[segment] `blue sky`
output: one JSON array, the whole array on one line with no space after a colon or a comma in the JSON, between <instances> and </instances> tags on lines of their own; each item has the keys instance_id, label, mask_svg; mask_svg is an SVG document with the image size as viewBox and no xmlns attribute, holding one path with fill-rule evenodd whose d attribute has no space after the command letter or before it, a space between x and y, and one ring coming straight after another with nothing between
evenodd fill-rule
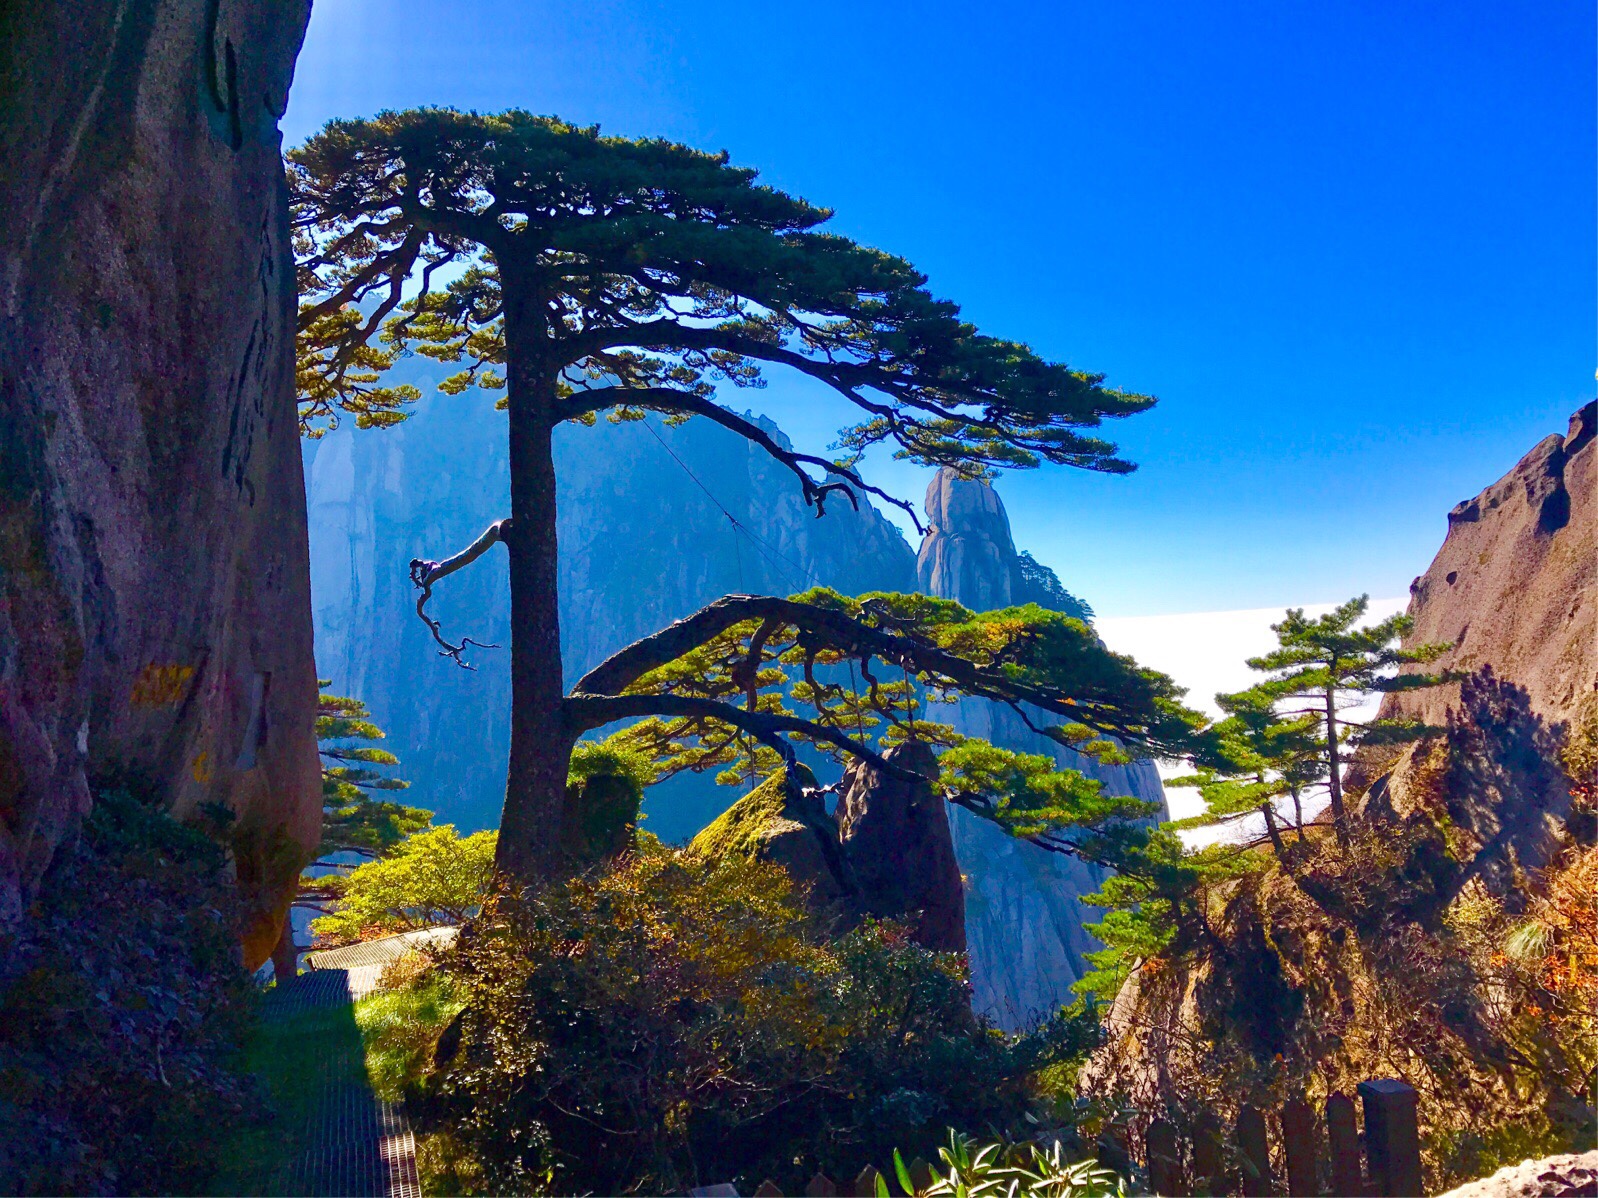
<instances>
[{"instance_id":1,"label":"blue sky","mask_svg":"<svg viewBox=\"0 0 1598 1198\"><path fill-rule=\"evenodd\" d=\"M1506 3L890 4L547 3L524 0L317 0L284 128L291 145L332 117L428 103L550 112L621 134L670 136L759 168L767 181L837 210L834 229L910 258L979 325L1163 401L1111 431L1143 469L1124 479L1050 469L1001 481L1017 538L1106 616L1134 616L1400 595L1436 552L1448 507L1492 482L1595 392L1595 30L1591 1ZM824 395L783 380L758 398L803 446L822 448L849 413ZM924 473L877 460L876 479L919 500Z\"/></svg>"}]
</instances>

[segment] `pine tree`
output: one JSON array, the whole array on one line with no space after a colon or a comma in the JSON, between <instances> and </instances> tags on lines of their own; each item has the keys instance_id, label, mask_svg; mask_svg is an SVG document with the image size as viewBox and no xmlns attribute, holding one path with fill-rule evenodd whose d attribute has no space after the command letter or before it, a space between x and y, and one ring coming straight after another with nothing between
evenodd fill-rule
<instances>
[{"instance_id":1,"label":"pine tree","mask_svg":"<svg viewBox=\"0 0 1598 1198\"><path fill-rule=\"evenodd\" d=\"M1176 830L1230 825L1257 815L1263 819L1273 851L1289 869L1293 863L1278 825L1278 803L1285 795L1293 801L1293 825L1301 842L1304 838L1303 797L1307 789L1325 780L1326 764L1322 741L1317 737L1318 719L1313 713L1286 717L1277 714L1275 696L1258 687L1240 693L1216 696L1226 717L1209 729L1208 745L1195 759L1197 773L1168 780L1168 787L1197 787L1206 807L1202 814L1170 824Z\"/></svg>"},{"instance_id":2,"label":"pine tree","mask_svg":"<svg viewBox=\"0 0 1598 1198\"><path fill-rule=\"evenodd\" d=\"M1255 690L1272 703L1274 712L1284 720L1306 720L1315 729L1335 831L1340 845L1349 844L1349 823L1343 800L1342 773L1349 747L1405 743L1442 731L1418 722L1386 718L1352 721L1346 711L1373 696L1433 686L1450 680L1451 675L1399 669L1433 662L1453 646L1436 642L1405 648L1398 643L1413 629L1412 617L1399 613L1366 628L1355 627L1368 610L1368 596L1362 594L1317 619L1307 619L1302 609L1289 609L1283 621L1272 626L1280 644L1276 650L1248 661L1249 667L1269 675Z\"/></svg>"},{"instance_id":3,"label":"pine tree","mask_svg":"<svg viewBox=\"0 0 1598 1198\"><path fill-rule=\"evenodd\" d=\"M316 862L342 852L375 859L404 842L409 835L430 828L433 812L374 797L371 792L407 790L410 783L380 772L378 768L398 765L398 758L390 752L362 742L382 741L387 735L372 721L366 705L360 700L319 693L315 728L322 764L322 822ZM302 875L292 907L308 908L326 914L328 904L338 898L336 883ZM290 913L272 955L276 978L284 981L297 973L298 955ZM330 680L318 679L319 690L326 692Z\"/></svg>"},{"instance_id":4,"label":"pine tree","mask_svg":"<svg viewBox=\"0 0 1598 1198\"><path fill-rule=\"evenodd\" d=\"M374 858L431 823L433 812L374 797L372 791L392 792L409 788L409 782L382 773L376 768L397 766L398 758L388 750L352 742L385 740L387 734L372 721L365 703L355 699L325 694L319 695L315 730L324 764L322 771L323 817L319 857L347 851ZM330 682L319 679L319 687L325 691Z\"/></svg>"},{"instance_id":5,"label":"pine tree","mask_svg":"<svg viewBox=\"0 0 1598 1198\"><path fill-rule=\"evenodd\" d=\"M578 737L602 724L640 715L682 719L685 700L719 704L701 717L777 748L797 726L775 726L767 712L680 693L620 693L635 680L610 673L621 689L565 694L558 617L553 429L565 421L705 418L748 439L789 470L809 505L876 495L916 516L911 506L869 485L856 470L861 452L885 444L900 458L977 477L1049 463L1114 474L1134 469L1091 429L1151 407L1152 398L1106 387L1103 377L1042 359L1023 344L982 335L906 261L819 230L830 212L756 182L755 172L666 140L626 140L519 111L487 116L430 108L335 123L288 155L301 304L300 372L303 422L313 432L345 412L370 425L398 419L410 394L380 384L395 355L413 351L459 367L442 389L502 388L509 418L511 513L453 559L412 562L419 607L443 653L463 663L471 639L449 640L425 608L433 586L502 541L510 554L512 737L498 861L511 874L531 881L560 872L569 756ZM759 387L774 366L817 380L859 409L860 421L842 431L836 460L793 451L715 399L717 386ZM773 600L710 608L695 627L716 638L738 622L777 620L864 668L882 650L909 675L911 659L931 651L908 632L837 610ZM1032 685L1074 723L1107 731L1163 720L1144 692L1101 699L1089 715L1065 706L1073 688L1117 671L1088 641ZM983 658L976 694L1004 672L985 647L962 646L922 665L945 687Z\"/></svg>"}]
</instances>

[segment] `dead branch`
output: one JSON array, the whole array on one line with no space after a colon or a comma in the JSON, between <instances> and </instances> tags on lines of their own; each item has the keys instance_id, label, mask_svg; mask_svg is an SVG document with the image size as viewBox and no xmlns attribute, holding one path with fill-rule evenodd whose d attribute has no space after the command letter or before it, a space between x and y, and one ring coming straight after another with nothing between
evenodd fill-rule
<instances>
[{"instance_id":1,"label":"dead branch","mask_svg":"<svg viewBox=\"0 0 1598 1198\"><path fill-rule=\"evenodd\" d=\"M461 657L468 646L489 649L499 648L497 644L482 643L466 636L458 645L451 642L441 634L441 623L427 615L426 606L431 597L433 584L472 563L494 544L505 540L512 526L511 518L505 518L491 525L467 548L441 562L413 558L409 565L410 579L422 591L416 602L416 613L428 627L439 648L439 654L450 658L459 666L466 669L476 669Z\"/></svg>"}]
</instances>

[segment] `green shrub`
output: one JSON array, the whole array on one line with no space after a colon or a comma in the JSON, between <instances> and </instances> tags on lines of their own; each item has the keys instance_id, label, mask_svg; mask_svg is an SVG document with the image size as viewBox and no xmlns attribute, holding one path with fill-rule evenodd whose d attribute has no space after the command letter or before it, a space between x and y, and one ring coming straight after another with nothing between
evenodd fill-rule
<instances>
[{"instance_id":1,"label":"green shrub","mask_svg":"<svg viewBox=\"0 0 1598 1198\"><path fill-rule=\"evenodd\" d=\"M388 856L363 864L347 875L317 880L338 898L337 910L312 922L312 930L325 942L342 943L440 924L458 924L477 910L493 878L496 832L479 832L461 839L452 825L442 825L414 833L396 846Z\"/></svg>"},{"instance_id":2,"label":"green shrub","mask_svg":"<svg viewBox=\"0 0 1598 1198\"><path fill-rule=\"evenodd\" d=\"M781 868L736 858L708 860L644 837L639 851L612 866L531 897L495 896L445 963L466 1006L438 1044L438 1067L413 1097L434 1159L449 1163L451 1188L495 1192L675 1192L702 1183L732 1180L751 1190L766 1176L791 1189L819 1170L851 1177L869 1160L885 1164L895 1145L930 1154L947 1126L1019 1128L1028 1102L1028 1073L1050 1062L1048 1037L1013 1041L971 1016L963 958L920 949L896 926L870 923L833 942L825 939Z\"/></svg>"}]
</instances>

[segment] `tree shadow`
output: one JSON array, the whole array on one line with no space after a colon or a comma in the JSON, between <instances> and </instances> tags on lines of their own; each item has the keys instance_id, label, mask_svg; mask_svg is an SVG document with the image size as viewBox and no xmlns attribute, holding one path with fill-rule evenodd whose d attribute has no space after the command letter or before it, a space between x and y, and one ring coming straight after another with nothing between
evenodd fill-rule
<instances>
[{"instance_id":1,"label":"tree shadow","mask_svg":"<svg viewBox=\"0 0 1598 1198\"><path fill-rule=\"evenodd\" d=\"M1509 897L1520 895L1514 879L1545 865L1560 844L1571 810L1571 782L1559 763L1568 728L1563 722L1551 724L1532 709L1527 689L1496 677L1490 666L1484 666L1462 681L1458 708L1449 708L1446 732L1448 760L1445 790L1449 819L1470 832L1480 846L1458 880L1456 890L1477 877L1494 892Z\"/></svg>"}]
</instances>

